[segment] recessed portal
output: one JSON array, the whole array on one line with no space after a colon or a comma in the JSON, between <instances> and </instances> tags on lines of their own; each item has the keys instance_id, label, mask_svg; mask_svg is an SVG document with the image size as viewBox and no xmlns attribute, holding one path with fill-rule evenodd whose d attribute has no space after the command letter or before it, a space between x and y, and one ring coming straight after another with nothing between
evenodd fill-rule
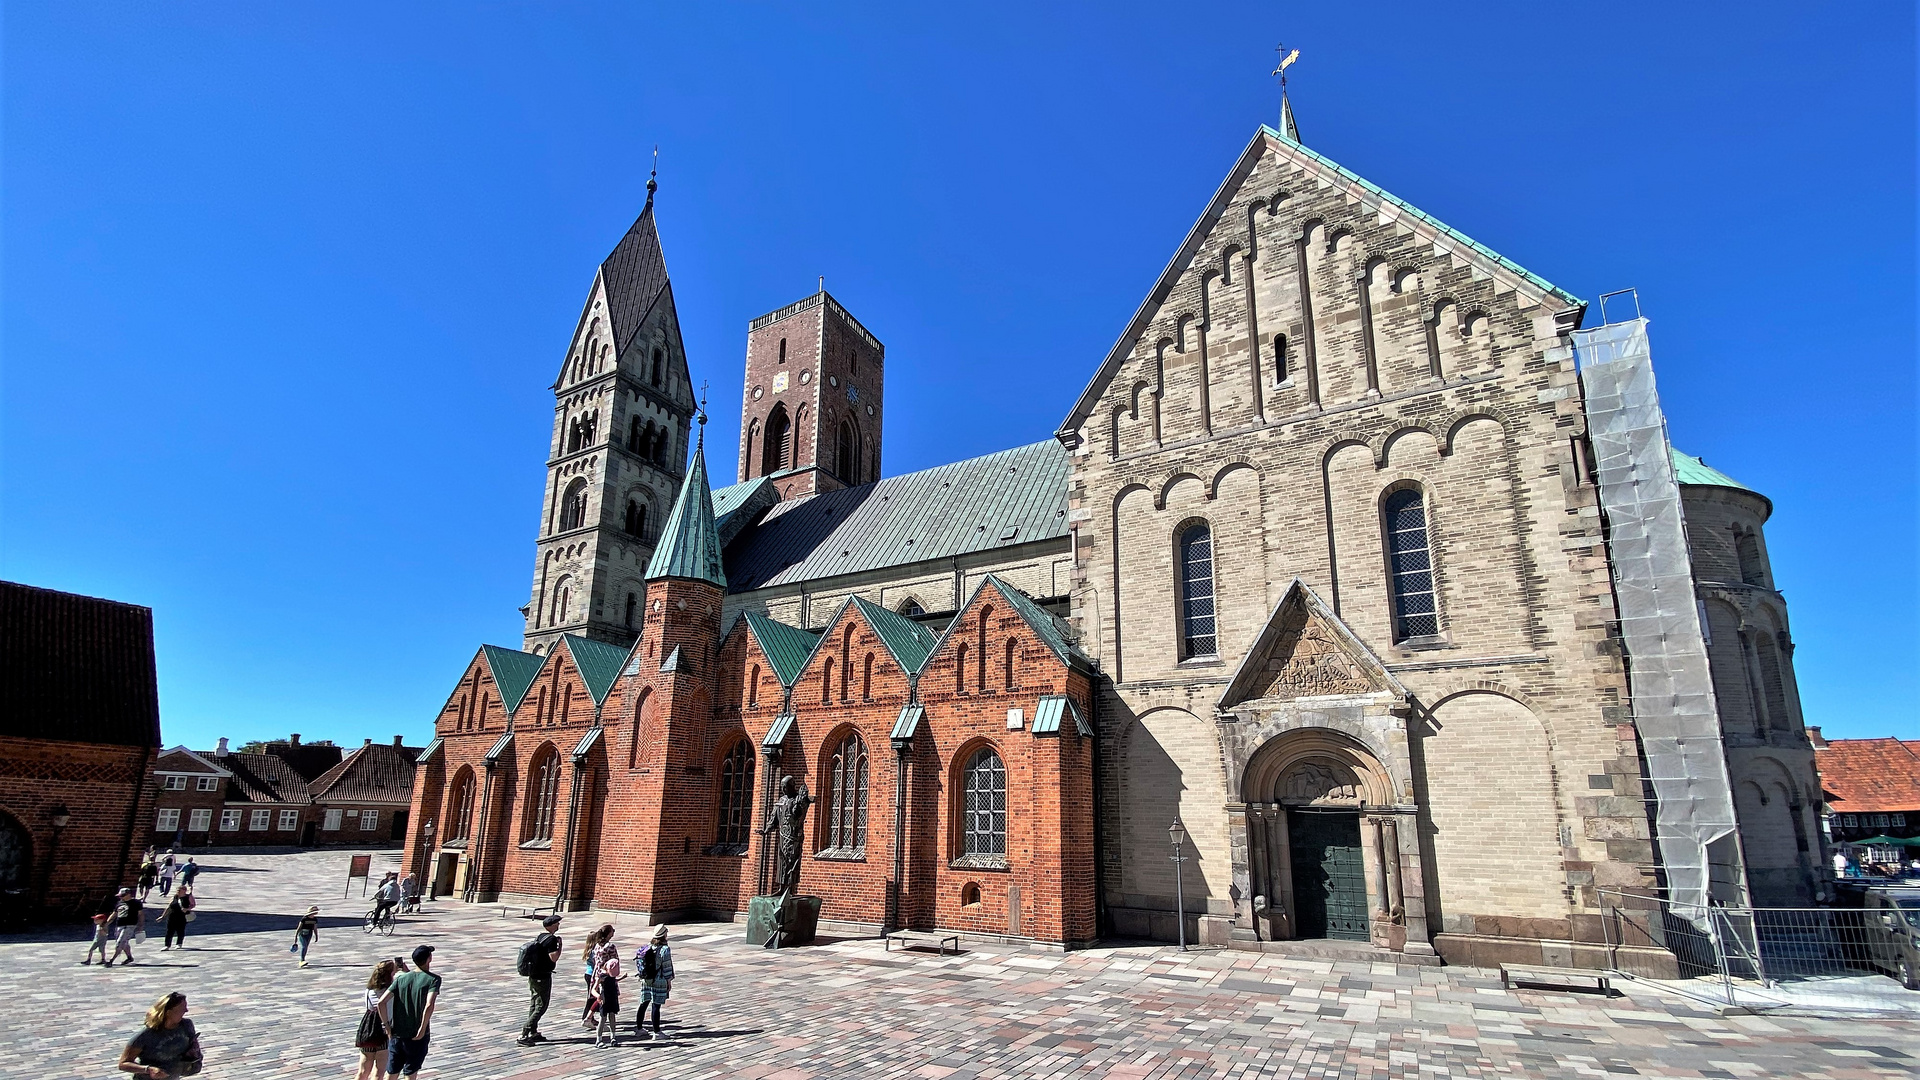
<instances>
[{"instance_id":1,"label":"recessed portal","mask_svg":"<svg viewBox=\"0 0 1920 1080\"><path fill-rule=\"evenodd\" d=\"M1298 938L1326 938L1369 941L1369 932L1364 863L1357 812L1290 809L1287 816Z\"/></svg>"}]
</instances>

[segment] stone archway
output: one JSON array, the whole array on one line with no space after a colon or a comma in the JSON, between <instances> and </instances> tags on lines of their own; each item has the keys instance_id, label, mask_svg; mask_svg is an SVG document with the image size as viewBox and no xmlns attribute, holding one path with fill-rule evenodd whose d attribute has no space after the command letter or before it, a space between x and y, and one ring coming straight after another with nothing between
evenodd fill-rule
<instances>
[{"instance_id":1,"label":"stone archway","mask_svg":"<svg viewBox=\"0 0 1920 1080\"><path fill-rule=\"evenodd\" d=\"M1391 774L1371 749L1349 734L1330 728L1306 727L1286 731L1265 742L1250 758L1240 784L1244 813L1244 869L1251 936L1259 940L1322 938L1362 941L1397 950L1426 951L1424 917L1409 919L1406 887L1421 881L1411 807L1398 804Z\"/></svg>"}]
</instances>

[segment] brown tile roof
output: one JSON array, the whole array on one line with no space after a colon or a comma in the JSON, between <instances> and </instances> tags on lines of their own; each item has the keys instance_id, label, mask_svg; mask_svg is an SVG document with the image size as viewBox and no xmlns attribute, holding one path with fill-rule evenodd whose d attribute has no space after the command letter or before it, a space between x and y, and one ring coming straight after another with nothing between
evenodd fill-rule
<instances>
[{"instance_id":1,"label":"brown tile roof","mask_svg":"<svg viewBox=\"0 0 1920 1080\"><path fill-rule=\"evenodd\" d=\"M6 687L6 708L0 711L0 735L139 747L159 747L160 734L151 610L145 607L0 581L0 663L0 687Z\"/></svg>"},{"instance_id":2,"label":"brown tile roof","mask_svg":"<svg viewBox=\"0 0 1920 1080\"><path fill-rule=\"evenodd\" d=\"M234 752L218 760L233 773L228 786L227 802L237 802L306 804L309 800L306 781L282 758L273 754Z\"/></svg>"},{"instance_id":3,"label":"brown tile roof","mask_svg":"<svg viewBox=\"0 0 1920 1080\"><path fill-rule=\"evenodd\" d=\"M315 802L349 803L372 802L410 802L414 771L414 759L420 752L419 748L394 746L387 744L368 744L347 754L340 763L317 778L307 788Z\"/></svg>"},{"instance_id":4,"label":"brown tile roof","mask_svg":"<svg viewBox=\"0 0 1920 1080\"><path fill-rule=\"evenodd\" d=\"M1816 748L1815 761L1830 808L1837 812L1920 811L1920 741L1891 738L1868 739L1832 739Z\"/></svg>"}]
</instances>

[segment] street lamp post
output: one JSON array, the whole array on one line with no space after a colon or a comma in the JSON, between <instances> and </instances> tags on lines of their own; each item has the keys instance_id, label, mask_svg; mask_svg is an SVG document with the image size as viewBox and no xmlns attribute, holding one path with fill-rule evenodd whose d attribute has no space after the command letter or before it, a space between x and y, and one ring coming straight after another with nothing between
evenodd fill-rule
<instances>
[{"instance_id":1,"label":"street lamp post","mask_svg":"<svg viewBox=\"0 0 1920 1080\"><path fill-rule=\"evenodd\" d=\"M416 876L426 879L426 889L420 890L416 884L416 892L423 892L428 900L434 899L434 882L428 875L433 866L433 838L435 830L435 821L430 818L425 821L424 834L417 860L421 868L416 870Z\"/></svg>"},{"instance_id":2,"label":"street lamp post","mask_svg":"<svg viewBox=\"0 0 1920 1080\"><path fill-rule=\"evenodd\" d=\"M1176 916L1180 951L1187 951L1184 916L1184 895L1181 864L1186 860L1183 851L1187 833L1177 816L1168 829L1173 851L1172 860L1175 864L1176 884Z\"/></svg>"},{"instance_id":3,"label":"street lamp post","mask_svg":"<svg viewBox=\"0 0 1920 1080\"><path fill-rule=\"evenodd\" d=\"M46 883L42 900L43 905L50 904L54 889L54 879L58 866L57 850L64 829L71 823L71 813L63 803L55 805L50 814L50 823L53 829L53 836L49 848L49 861Z\"/></svg>"}]
</instances>

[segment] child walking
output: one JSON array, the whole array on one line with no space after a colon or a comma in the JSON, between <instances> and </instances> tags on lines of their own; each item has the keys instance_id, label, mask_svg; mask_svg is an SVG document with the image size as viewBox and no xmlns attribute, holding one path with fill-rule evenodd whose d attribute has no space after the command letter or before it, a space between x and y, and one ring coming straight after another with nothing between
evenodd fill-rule
<instances>
[{"instance_id":1,"label":"child walking","mask_svg":"<svg viewBox=\"0 0 1920 1080\"><path fill-rule=\"evenodd\" d=\"M93 934L92 942L82 965L91 965L96 949L103 965L108 963L108 949L112 934L111 913L98 913L92 916Z\"/></svg>"},{"instance_id":2,"label":"child walking","mask_svg":"<svg viewBox=\"0 0 1920 1080\"><path fill-rule=\"evenodd\" d=\"M623 978L617 948L611 941L611 932L603 942L596 958L597 974L596 986L599 1003L599 1013L595 1047L618 1045L615 1030L617 1013L619 1009L619 981Z\"/></svg>"},{"instance_id":3,"label":"child walking","mask_svg":"<svg viewBox=\"0 0 1920 1080\"><path fill-rule=\"evenodd\" d=\"M637 954L636 961L642 981L640 1001L636 1014L635 1033L642 1039L650 1038L643 1026L650 1005L652 1018L652 1038L662 1038L660 1013L661 1007L668 999L674 972L668 938L670 929L664 923L655 929L650 944Z\"/></svg>"},{"instance_id":4,"label":"child walking","mask_svg":"<svg viewBox=\"0 0 1920 1080\"><path fill-rule=\"evenodd\" d=\"M581 1017L583 1027L592 1030L597 1028L597 964L599 951L615 930L611 924L604 924L599 929L587 935L582 954L584 963L587 994Z\"/></svg>"},{"instance_id":5,"label":"child walking","mask_svg":"<svg viewBox=\"0 0 1920 1080\"><path fill-rule=\"evenodd\" d=\"M290 947L289 952L298 952L300 957L299 967L308 967L307 953L310 946L317 936L318 917L320 909L316 906L310 906L307 912L299 921L296 926L294 943Z\"/></svg>"}]
</instances>

